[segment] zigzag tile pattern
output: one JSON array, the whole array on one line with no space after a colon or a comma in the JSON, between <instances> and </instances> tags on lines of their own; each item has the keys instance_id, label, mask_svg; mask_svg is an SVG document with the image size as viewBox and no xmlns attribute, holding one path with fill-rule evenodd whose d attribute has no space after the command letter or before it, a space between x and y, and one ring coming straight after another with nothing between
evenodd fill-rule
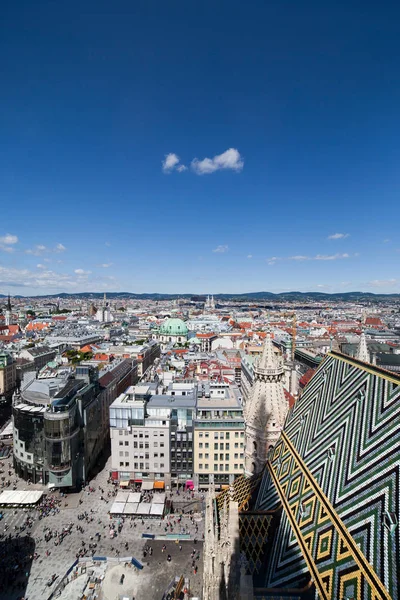
<instances>
[{"instance_id":1,"label":"zigzag tile pattern","mask_svg":"<svg viewBox=\"0 0 400 600\"><path fill-rule=\"evenodd\" d=\"M332 351L321 365L287 419L282 437L275 448L259 490L256 509L271 510L278 501L277 494L285 509L276 536L266 578L266 587L291 587L308 568L318 591L318 598L353 598L359 600L382 598L399 599L400 565L400 535L398 526L390 533L385 510L400 521L400 377Z\"/></svg>"}]
</instances>

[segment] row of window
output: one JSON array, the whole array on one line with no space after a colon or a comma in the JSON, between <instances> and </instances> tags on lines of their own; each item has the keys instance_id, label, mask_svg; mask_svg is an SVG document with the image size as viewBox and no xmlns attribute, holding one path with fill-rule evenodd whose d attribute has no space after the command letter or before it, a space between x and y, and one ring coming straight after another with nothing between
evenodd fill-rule
<instances>
[{"instance_id":1,"label":"row of window","mask_svg":"<svg viewBox=\"0 0 400 600\"><path fill-rule=\"evenodd\" d=\"M145 453L143 458L143 456L143 455L134 454L134 458L142 458L148 459L150 458L149 453ZM125 450L125 454L123 451L119 451L119 456L121 457L126 456L124 457L129 457L130 455L130 453L126 451ZM154 458L158 458L159 454L158 453L154 453L153 456ZM165 457L165 453L160 453L160 458L164 458Z\"/></svg>"},{"instance_id":2,"label":"row of window","mask_svg":"<svg viewBox=\"0 0 400 600\"><path fill-rule=\"evenodd\" d=\"M217 442L215 443L214 444L214 450L219 450L217 449L224 450L230 450L230 443L228 442L221 442L220 441L219 446ZM235 441L234 446L235 449L239 448L239 443ZM205 441L204 446L207 450L209 447L209 443ZM199 442L199 449L203 449L203 442ZM244 448L244 443L240 441L240 448Z\"/></svg>"},{"instance_id":3,"label":"row of window","mask_svg":"<svg viewBox=\"0 0 400 600\"><path fill-rule=\"evenodd\" d=\"M230 432L224 432L220 431L222 432L214 432L214 439L230 439ZM199 437L202 438L204 434L205 439L209 437L209 432L199 432ZM235 431L237 432L234 432L234 436L235 438L239 438L239 432ZM243 438L244 436L244 432L240 432L240 437Z\"/></svg>"},{"instance_id":4,"label":"row of window","mask_svg":"<svg viewBox=\"0 0 400 600\"><path fill-rule=\"evenodd\" d=\"M230 471L230 465L228 464L222 465L224 464L214 464L214 471L226 471L226 472ZM204 468L205 470L209 470L209 464L207 463L204 464L202 463L199 464L199 469L203 471L203 466ZM235 463L234 466L234 470L243 469L243 463L237 464L239 463Z\"/></svg>"},{"instance_id":5,"label":"row of window","mask_svg":"<svg viewBox=\"0 0 400 600\"><path fill-rule=\"evenodd\" d=\"M133 463L133 468L136 469L143 469L150 470L150 464L141 462L140 463L136 462ZM157 464L159 463L154 463L154 468L158 468L162 469L166 468L164 463ZM130 467L130 462L121 462L120 460L119 465L121 467Z\"/></svg>"},{"instance_id":6,"label":"row of window","mask_svg":"<svg viewBox=\"0 0 400 600\"><path fill-rule=\"evenodd\" d=\"M225 460L228 461L230 460L230 455L221 453L219 455L219 460L223 461L225 455ZM214 453L214 461L218 461L218 454ZM234 459L238 459L239 458L239 454L238 453L234 453ZM204 453L199 453L198 457L199 457L200 460L203 459L203 454ZM207 459L209 458L209 453L205 453L204 458ZM244 457L244 453L240 453L240 458L243 459Z\"/></svg>"}]
</instances>

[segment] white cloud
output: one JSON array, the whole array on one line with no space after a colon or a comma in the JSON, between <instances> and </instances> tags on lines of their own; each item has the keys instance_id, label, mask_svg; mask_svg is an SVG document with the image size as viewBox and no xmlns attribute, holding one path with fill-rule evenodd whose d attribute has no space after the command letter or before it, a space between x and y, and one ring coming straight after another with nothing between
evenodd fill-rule
<instances>
[{"instance_id":1,"label":"white cloud","mask_svg":"<svg viewBox=\"0 0 400 600\"><path fill-rule=\"evenodd\" d=\"M225 169L233 170L238 172L242 170L244 165L244 162L238 150L234 148L230 148L218 156L217 155L212 158L206 158L199 160L196 158L192 160L191 165L192 170L198 175L209 174L219 170L227 170Z\"/></svg>"},{"instance_id":2,"label":"white cloud","mask_svg":"<svg viewBox=\"0 0 400 600\"><path fill-rule=\"evenodd\" d=\"M289 261L290 260L300 261L309 260L309 258L308 256L300 255L297 255L289 257Z\"/></svg>"},{"instance_id":3,"label":"white cloud","mask_svg":"<svg viewBox=\"0 0 400 600\"><path fill-rule=\"evenodd\" d=\"M215 253L224 253L228 251L229 250L229 246L227 245L219 245L212 251Z\"/></svg>"},{"instance_id":4,"label":"white cloud","mask_svg":"<svg viewBox=\"0 0 400 600\"><path fill-rule=\"evenodd\" d=\"M47 253L59 253L63 252L67 249L66 248L63 244L59 243L52 249L42 244L35 245L34 247L26 250L25 253L29 255L39 256L44 254Z\"/></svg>"},{"instance_id":5,"label":"white cloud","mask_svg":"<svg viewBox=\"0 0 400 600\"><path fill-rule=\"evenodd\" d=\"M0 238L0 244L11 245L16 244L18 241L18 237L15 235L14 235L7 233L7 234L1 237Z\"/></svg>"},{"instance_id":6,"label":"white cloud","mask_svg":"<svg viewBox=\"0 0 400 600\"><path fill-rule=\"evenodd\" d=\"M188 169L186 166L180 163L180 158L174 153L168 153L165 158L162 162L162 169L164 173L169 173L176 169L178 172L182 172Z\"/></svg>"},{"instance_id":7,"label":"white cloud","mask_svg":"<svg viewBox=\"0 0 400 600\"><path fill-rule=\"evenodd\" d=\"M346 233L334 233L336 234L329 235L327 239L333 240L342 239L346 238L350 236L350 234Z\"/></svg>"},{"instance_id":8,"label":"white cloud","mask_svg":"<svg viewBox=\"0 0 400 600\"><path fill-rule=\"evenodd\" d=\"M267 259L267 264L272 266L276 264L276 261L281 260L279 259L281 258L273 256L275 257L271 257Z\"/></svg>"},{"instance_id":9,"label":"white cloud","mask_svg":"<svg viewBox=\"0 0 400 600\"><path fill-rule=\"evenodd\" d=\"M44 265L40 263L36 265L38 269L42 269L46 268L45 265Z\"/></svg>"},{"instance_id":10,"label":"white cloud","mask_svg":"<svg viewBox=\"0 0 400 600\"><path fill-rule=\"evenodd\" d=\"M2 244L0 244L0 250L7 253L12 253L16 250L11 246L9 246Z\"/></svg>"},{"instance_id":11,"label":"white cloud","mask_svg":"<svg viewBox=\"0 0 400 600\"><path fill-rule=\"evenodd\" d=\"M80 268L74 270L74 273L80 276L87 275L91 273L91 271L87 271Z\"/></svg>"},{"instance_id":12,"label":"white cloud","mask_svg":"<svg viewBox=\"0 0 400 600\"><path fill-rule=\"evenodd\" d=\"M247 257L248 259L252 259L253 257L253 255L252 254L248 254Z\"/></svg>"},{"instance_id":13,"label":"white cloud","mask_svg":"<svg viewBox=\"0 0 400 600\"><path fill-rule=\"evenodd\" d=\"M103 268L107 268L111 267L113 263L103 263L96 266Z\"/></svg>"},{"instance_id":14,"label":"white cloud","mask_svg":"<svg viewBox=\"0 0 400 600\"><path fill-rule=\"evenodd\" d=\"M368 286L369 285L373 287L392 287L398 283L398 280L394 278L386 280L375 280L368 282Z\"/></svg>"},{"instance_id":15,"label":"white cloud","mask_svg":"<svg viewBox=\"0 0 400 600\"><path fill-rule=\"evenodd\" d=\"M345 253L339 254L341 253L336 253L338 254L330 255L316 255L313 260L321 260L328 261L340 259L345 259L350 257L349 254Z\"/></svg>"},{"instance_id":16,"label":"white cloud","mask_svg":"<svg viewBox=\"0 0 400 600\"><path fill-rule=\"evenodd\" d=\"M34 248L26 250L25 253L28 254L38 256L42 254L48 250L46 246L42 245L35 245Z\"/></svg>"}]
</instances>

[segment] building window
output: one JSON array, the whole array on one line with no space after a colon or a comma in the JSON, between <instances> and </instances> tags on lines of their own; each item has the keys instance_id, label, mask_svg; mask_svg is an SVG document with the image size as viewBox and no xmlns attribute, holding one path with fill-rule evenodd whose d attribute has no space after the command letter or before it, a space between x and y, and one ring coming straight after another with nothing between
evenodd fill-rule
<instances>
[{"instance_id":1,"label":"building window","mask_svg":"<svg viewBox=\"0 0 400 600\"><path fill-rule=\"evenodd\" d=\"M203 458L203 454L201 453L199 453L199 459L202 459Z\"/></svg>"},{"instance_id":2,"label":"building window","mask_svg":"<svg viewBox=\"0 0 400 600\"><path fill-rule=\"evenodd\" d=\"M205 453L205 458L208 459L209 458L209 454L207 453Z\"/></svg>"},{"instance_id":3,"label":"building window","mask_svg":"<svg viewBox=\"0 0 400 600\"><path fill-rule=\"evenodd\" d=\"M203 432L199 433L199 437L202 438L203 437L203 433L201 433Z\"/></svg>"},{"instance_id":4,"label":"building window","mask_svg":"<svg viewBox=\"0 0 400 600\"><path fill-rule=\"evenodd\" d=\"M214 461L217 461L218 459L218 454L214 454Z\"/></svg>"},{"instance_id":5,"label":"building window","mask_svg":"<svg viewBox=\"0 0 400 600\"><path fill-rule=\"evenodd\" d=\"M235 438L238 438L239 436L239 432L235 432Z\"/></svg>"},{"instance_id":6,"label":"building window","mask_svg":"<svg viewBox=\"0 0 400 600\"><path fill-rule=\"evenodd\" d=\"M126 451L125 453L125 457L129 457L129 452Z\"/></svg>"},{"instance_id":7,"label":"building window","mask_svg":"<svg viewBox=\"0 0 400 600\"><path fill-rule=\"evenodd\" d=\"M121 440L119 443L119 446L123 446L123 442Z\"/></svg>"},{"instance_id":8,"label":"building window","mask_svg":"<svg viewBox=\"0 0 400 600\"><path fill-rule=\"evenodd\" d=\"M238 464L234 464L234 469L237 470L238 468Z\"/></svg>"},{"instance_id":9,"label":"building window","mask_svg":"<svg viewBox=\"0 0 400 600\"><path fill-rule=\"evenodd\" d=\"M218 471L218 464L214 464L214 471Z\"/></svg>"},{"instance_id":10,"label":"building window","mask_svg":"<svg viewBox=\"0 0 400 600\"><path fill-rule=\"evenodd\" d=\"M230 449L230 444L228 443L225 444L225 449L228 450Z\"/></svg>"},{"instance_id":11,"label":"building window","mask_svg":"<svg viewBox=\"0 0 400 600\"><path fill-rule=\"evenodd\" d=\"M158 468L158 463L155 462L154 464L154 468Z\"/></svg>"},{"instance_id":12,"label":"building window","mask_svg":"<svg viewBox=\"0 0 400 600\"><path fill-rule=\"evenodd\" d=\"M120 451L119 454L120 458L121 457L124 455L123 451Z\"/></svg>"},{"instance_id":13,"label":"building window","mask_svg":"<svg viewBox=\"0 0 400 600\"><path fill-rule=\"evenodd\" d=\"M160 447L164 447L164 442L160 442Z\"/></svg>"},{"instance_id":14,"label":"building window","mask_svg":"<svg viewBox=\"0 0 400 600\"><path fill-rule=\"evenodd\" d=\"M224 465L222 464L220 464L220 471L223 471L224 469Z\"/></svg>"},{"instance_id":15,"label":"building window","mask_svg":"<svg viewBox=\"0 0 400 600\"><path fill-rule=\"evenodd\" d=\"M129 446L129 441L125 441L125 446Z\"/></svg>"},{"instance_id":16,"label":"building window","mask_svg":"<svg viewBox=\"0 0 400 600\"><path fill-rule=\"evenodd\" d=\"M125 462L125 466L128 467L129 467L129 462Z\"/></svg>"},{"instance_id":17,"label":"building window","mask_svg":"<svg viewBox=\"0 0 400 600\"><path fill-rule=\"evenodd\" d=\"M238 453L235 453L234 455L234 459L238 459Z\"/></svg>"},{"instance_id":18,"label":"building window","mask_svg":"<svg viewBox=\"0 0 400 600\"><path fill-rule=\"evenodd\" d=\"M162 458L166 455L164 453L160 453L160 457Z\"/></svg>"},{"instance_id":19,"label":"building window","mask_svg":"<svg viewBox=\"0 0 400 600\"><path fill-rule=\"evenodd\" d=\"M209 448L209 444L207 441L205 444L205 448L208 449Z\"/></svg>"},{"instance_id":20,"label":"building window","mask_svg":"<svg viewBox=\"0 0 400 600\"><path fill-rule=\"evenodd\" d=\"M123 435L123 431L121 430L119 430L119 435Z\"/></svg>"},{"instance_id":21,"label":"building window","mask_svg":"<svg viewBox=\"0 0 400 600\"><path fill-rule=\"evenodd\" d=\"M225 460L228 461L229 461L230 457L229 459L229 454L225 454Z\"/></svg>"},{"instance_id":22,"label":"building window","mask_svg":"<svg viewBox=\"0 0 400 600\"><path fill-rule=\"evenodd\" d=\"M224 442L220 443L220 450L223 450L224 448L224 444L222 443Z\"/></svg>"},{"instance_id":23,"label":"building window","mask_svg":"<svg viewBox=\"0 0 400 600\"><path fill-rule=\"evenodd\" d=\"M160 463L160 468L163 469L165 465L163 464L165 463Z\"/></svg>"},{"instance_id":24,"label":"building window","mask_svg":"<svg viewBox=\"0 0 400 600\"><path fill-rule=\"evenodd\" d=\"M225 464L225 471L229 471L229 464Z\"/></svg>"},{"instance_id":25,"label":"building window","mask_svg":"<svg viewBox=\"0 0 400 600\"><path fill-rule=\"evenodd\" d=\"M214 439L218 439L219 436L217 431L216 433L215 431L214 435Z\"/></svg>"},{"instance_id":26,"label":"building window","mask_svg":"<svg viewBox=\"0 0 400 600\"><path fill-rule=\"evenodd\" d=\"M199 465L199 469L203 469L203 464L200 463Z\"/></svg>"},{"instance_id":27,"label":"building window","mask_svg":"<svg viewBox=\"0 0 400 600\"><path fill-rule=\"evenodd\" d=\"M209 463L205 464L205 469L207 469L208 471L209 467L209 464L207 464Z\"/></svg>"},{"instance_id":28,"label":"building window","mask_svg":"<svg viewBox=\"0 0 400 600\"><path fill-rule=\"evenodd\" d=\"M124 465L123 461L122 463L121 461L119 464L120 467L123 467Z\"/></svg>"},{"instance_id":29,"label":"building window","mask_svg":"<svg viewBox=\"0 0 400 600\"><path fill-rule=\"evenodd\" d=\"M199 443L199 448L203 448L203 443Z\"/></svg>"},{"instance_id":30,"label":"building window","mask_svg":"<svg viewBox=\"0 0 400 600\"><path fill-rule=\"evenodd\" d=\"M217 450L218 448L218 443L214 443L214 449Z\"/></svg>"},{"instance_id":31,"label":"building window","mask_svg":"<svg viewBox=\"0 0 400 600\"><path fill-rule=\"evenodd\" d=\"M234 447L237 448L239 447L239 444L237 443L235 443Z\"/></svg>"}]
</instances>

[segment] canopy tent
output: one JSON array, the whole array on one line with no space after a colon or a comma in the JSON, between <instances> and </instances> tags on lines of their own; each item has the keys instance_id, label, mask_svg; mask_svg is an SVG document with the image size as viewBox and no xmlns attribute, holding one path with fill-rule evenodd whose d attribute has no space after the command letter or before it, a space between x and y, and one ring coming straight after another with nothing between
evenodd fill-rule
<instances>
[{"instance_id":1,"label":"canopy tent","mask_svg":"<svg viewBox=\"0 0 400 600\"><path fill-rule=\"evenodd\" d=\"M0 495L0 505L16 505L20 504L23 505L36 504L40 500L43 495L43 491L32 491L10 490L5 490Z\"/></svg>"},{"instance_id":2,"label":"canopy tent","mask_svg":"<svg viewBox=\"0 0 400 600\"><path fill-rule=\"evenodd\" d=\"M126 503L124 509L123 514L125 515L127 514L131 515L136 514L138 506L138 503Z\"/></svg>"},{"instance_id":3,"label":"canopy tent","mask_svg":"<svg viewBox=\"0 0 400 600\"><path fill-rule=\"evenodd\" d=\"M164 504L166 495L165 493L157 493L156 495L155 493L152 500L153 504Z\"/></svg>"},{"instance_id":4,"label":"canopy tent","mask_svg":"<svg viewBox=\"0 0 400 600\"><path fill-rule=\"evenodd\" d=\"M135 492L134 492L129 493L129 494L127 502L130 503L140 503L141 499L141 493Z\"/></svg>"},{"instance_id":5,"label":"canopy tent","mask_svg":"<svg viewBox=\"0 0 400 600\"><path fill-rule=\"evenodd\" d=\"M114 502L110 510L110 513L113 514L123 514L124 510L125 504L124 502Z\"/></svg>"},{"instance_id":6,"label":"canopy tent","mask_svg":"<svg viewBox=\"0 0 400 600\"><path fill-rule=\"evenodd\" d=\"M163 489L165 488L165 484L164 481L155 481L154 484L154 489Z\"/></svg>"},{"instance_id":7,"label":"canopy tent","mask_svg":"<svg viewBox=\"0 0 400 600\"><path fill-rule=\"evenodd\" d=\"M115 498L115 502L127 502L129 495L130 495L129 492L121 491L119 491L116 496Z\"/></svg>"},{"instance_id":8,"label":"canopy tent","mask_svg":"<svg viewBox=\"0 0 400 600\"><path fill-rule=\"evenodd\" d=\"M150 515L159 516L161 517L163 515L164 509L164 505L162 504L153 504L155 503L151 504Z\"/></svg>"},{"instance_id":9,"label":"canopy tent","mask_svg":"<svg viewBox=\"0 0 400 600\"><path fill-rule=\"evenodd\" d=\"M150 514L151 504L152 503L150 503L140 502L137 509L137 514L143 515L147 515Z\"/></svg>"},{"instance_id":10,"label":"canopy tent","mask_svg":"<svg viewBox=\"0 0 400 600\"><path fill-rule=\"evenodd\" d=\"M125 488L129 487L130 483L130 481L128 480L120 480L119 484L121 488Z\"/></svg>"}]
</instances>

